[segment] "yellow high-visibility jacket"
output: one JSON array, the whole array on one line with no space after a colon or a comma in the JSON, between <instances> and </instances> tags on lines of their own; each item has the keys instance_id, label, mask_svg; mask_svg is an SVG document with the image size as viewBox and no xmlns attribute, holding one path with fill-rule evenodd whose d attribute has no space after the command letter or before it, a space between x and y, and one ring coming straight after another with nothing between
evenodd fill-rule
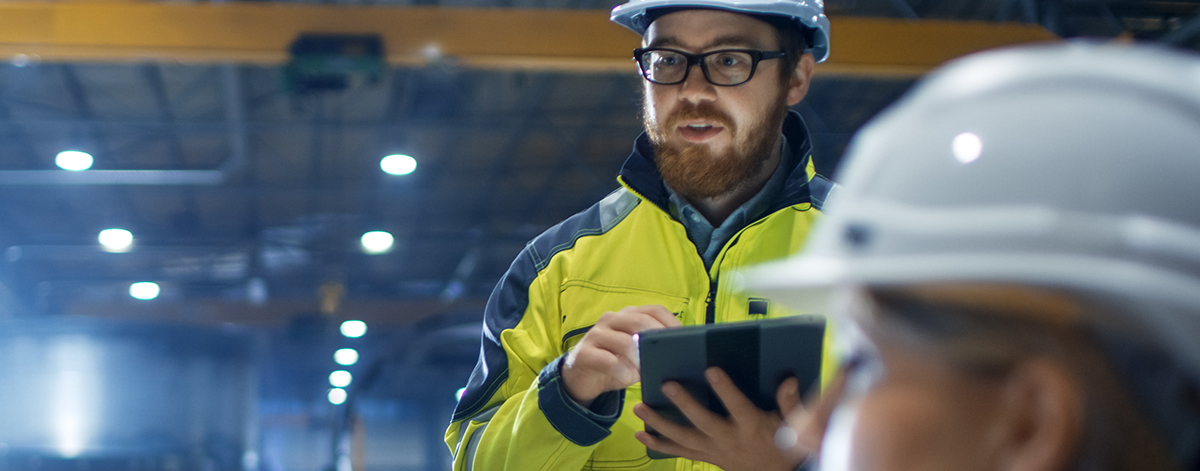
<instances>
[{"instance_id":1,"label":"yellow high-visibility jacket","mask_svg":"<svg viewBox=\"0 0 1200 471\"><path fill-rule=\"evenodd\" d=\"M797 163L768 212L731 237L708 270L682 224L668 213L668 194L653 164L651 147L643 134L618 177L622 187L588 209L556 225L527 244L495 288L485 309L481 355L444 437L454 456L454 470L685 470L718 469L710 464L680 459L652 460L633 434L645 426L630 409L641 400L640 384L599 397L592 409L609 409L607 416L585 409L567 398L560 383L558 359L576 344L603 313L630 306L660 304L674 313L684 325L750 320L791 314L767 300L752 299L737 290L738 280L730 271L791 255L800 249L832 184L813 172L807 129L794 111L785 119L784 134ZM832 370L826 354L825 374Z\"/></svg>"}]
</instances>

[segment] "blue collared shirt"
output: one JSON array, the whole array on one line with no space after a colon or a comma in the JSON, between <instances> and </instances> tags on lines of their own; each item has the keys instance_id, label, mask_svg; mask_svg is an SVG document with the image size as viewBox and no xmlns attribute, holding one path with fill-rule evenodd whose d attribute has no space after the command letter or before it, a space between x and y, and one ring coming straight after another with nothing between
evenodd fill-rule
<instances>
[{"instance_id":1,"label":"blue collared shirt","mask_svg":"<svg viewBox=\"0 0 1200 471\"><path fill-rule=\"evenodd\" d=\"M771 203L784 184L790 169L795 165L795 160L787 145L786 137L781 137L781 148L780 159L772 175L759 192L739 207L725 219L719 227L715 227L696 209L685 199L664 183L669 193L670 211L673 217L684 225L688 236L696 247L707 268L711 268L713 262L727 242L745 226L761 217L768 210Z\"/></svg>"}]
</instances>

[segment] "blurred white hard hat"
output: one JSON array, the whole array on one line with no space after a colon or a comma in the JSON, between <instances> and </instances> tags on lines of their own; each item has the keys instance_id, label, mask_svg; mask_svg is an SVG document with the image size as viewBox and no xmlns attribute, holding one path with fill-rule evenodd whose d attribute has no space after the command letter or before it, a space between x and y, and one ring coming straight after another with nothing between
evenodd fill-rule
<instances>
[{"instance_id":1,"label":"blurred white hard hat","mask_svg":"<svg viewBox=\"0 0 1200 471\"><path fill-rule=\"evenodd\" d=\"M954 61L920 82L910 93L863 128L853 139L846 155L839 194L826 205L828 216L819 223L803 251L793 258L746 272L747 289L806 312L822 312L827 293L844 286L897 287L942 283L984 283L1028 285L1117 300L1135 308L1122 311L1154 336L1155 347L1165 349L1194 386L1200 375L1200 62L1195 55L1152 46L1069 43L988 51ZM1187 470L1198 463L1197 417L1173 434L1192 434L1192 443L1180 458ZM1158 423L1180 419L1159 414Z\"/></svg>"}]
</instances>

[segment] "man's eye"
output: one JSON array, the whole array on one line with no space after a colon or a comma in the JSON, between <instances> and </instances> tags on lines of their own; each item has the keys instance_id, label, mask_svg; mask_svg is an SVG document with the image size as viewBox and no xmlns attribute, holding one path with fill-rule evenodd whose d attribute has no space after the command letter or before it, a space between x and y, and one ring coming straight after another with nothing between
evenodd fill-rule
<instances>
[{"instance_id":1,"label":"man's eye","mask_svg":"<svg viewBox=\"0 0 1200 471\"><path fill-rule=\"evenodd\" d=\"M679 61L679 58L674 56L663 56L658 59L657 63L662 66L670 66L677 65Z\"/></svg>"},{"instance_id":2,"label":"man's eye","mask_svg":"<svg viewBox=\"0 0 1200 471\"><path fill-rule=\"evenodd\" d=\"M723 67L738 67L745 63L745 60L741 57L735 54L724 54L716 57L716 65Z\"/></svg>"}]
</instances>

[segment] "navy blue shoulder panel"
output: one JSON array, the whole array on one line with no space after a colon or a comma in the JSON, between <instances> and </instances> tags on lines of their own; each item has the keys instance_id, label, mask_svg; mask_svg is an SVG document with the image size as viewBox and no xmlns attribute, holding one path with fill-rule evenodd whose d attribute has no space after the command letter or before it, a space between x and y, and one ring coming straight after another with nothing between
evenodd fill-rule
<instances>
[{"instance_id":1,"label":"navy blue shoulder panel","mask_svg":"<svg viewBox=\"0 0 1200 471\"><path fill-rule=\"evenodd\" d=\"M552 227L527 244L495 287L485 307L480 357L471 375L463 395L455 409L452 421L459 421L479 413L508 377L508 358L499 338L504 330L514 328L522 320L529 303L529 289L539 272L547 266L554 255L573 247L581 237L604 234L626 217L641 201L636 195L622 188L615 191L585 211L576 214Z\"/></svg>"},{"instance_id":2,"label":"navy blue shoulder panel","mask_svg":"<svg viewBox=\"0 0 1200 471\"><path fill-rule=\"evenodd\" d=\"M811 154L812 146L807 127L799 113L791 111L785 119L783 126L783 133L787 139L789 150L794 156L800 156L796 161L796 165L791 169L785 180L784 187L776 198L767 214L773 213L780 209L804 203L818 204L811 197L816 196L808 178L807 167L812 158ZM823 177L818 177L827 182Z\"/></svg>"},{"instance_id":3,"label":"navy blue shoulder panel","mask_svg":"<svg viewBox=\"0 0 1200 471\"><path fill-rule=\"evenodd\" d=\"M669 194L662 180L654 159L654 150L647 134L643 133L635 140L633 151L624 163L620 172L620 176L632 189L669 214Z\"/></svg>"}]
</instances>

